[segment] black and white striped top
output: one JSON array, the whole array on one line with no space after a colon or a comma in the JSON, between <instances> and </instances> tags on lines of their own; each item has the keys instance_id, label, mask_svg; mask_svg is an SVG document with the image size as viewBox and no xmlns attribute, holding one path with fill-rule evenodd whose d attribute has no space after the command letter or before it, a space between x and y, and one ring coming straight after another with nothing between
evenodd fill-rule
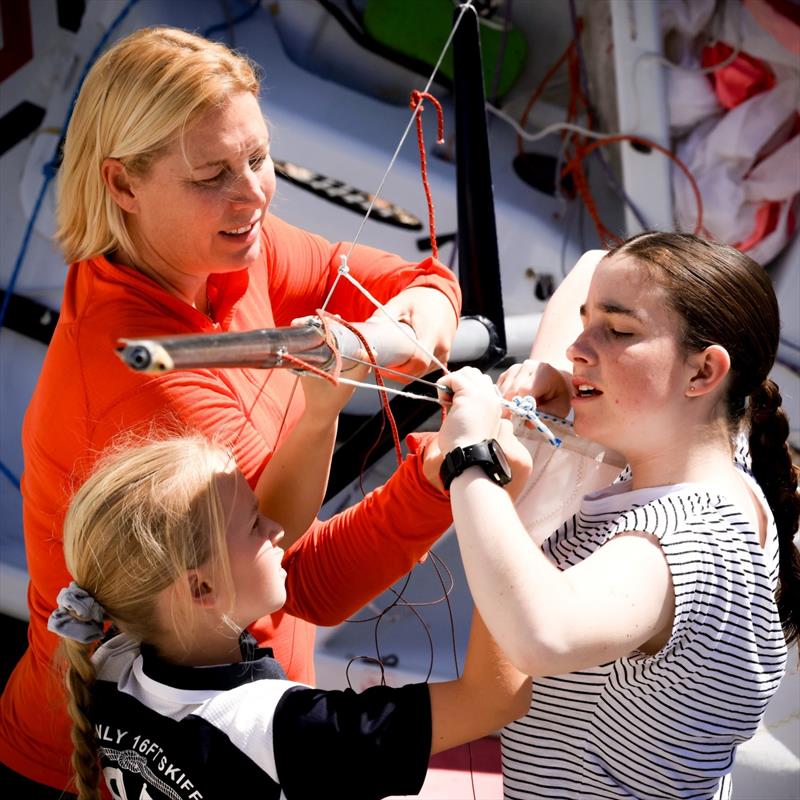
<instances>
[{"instance_id":1,"label":"black and white striped top","mask_svg":"<svg viewBox=\"0 0 800 800\"><path fill-rule=\"evenodd\" d=\"M578 514L546 540L542 549L562 570L577 564L618 533L637 530L650 533L659 539L670 569L676 594L673 632L666 646L652 657L638 651L616 661L579 672L535 680L529 714L505 728L502 739L505 798L728 798L731 790L731 772L736 746L752 736L784 672L787 652L774 598L778 572L777 534L771 513L765 549L743 514L710 486L695 483L630 491L626 481L585 497ZM768 513L767 504L754 481L747 477Z\"/></svg>"}]
</instances>

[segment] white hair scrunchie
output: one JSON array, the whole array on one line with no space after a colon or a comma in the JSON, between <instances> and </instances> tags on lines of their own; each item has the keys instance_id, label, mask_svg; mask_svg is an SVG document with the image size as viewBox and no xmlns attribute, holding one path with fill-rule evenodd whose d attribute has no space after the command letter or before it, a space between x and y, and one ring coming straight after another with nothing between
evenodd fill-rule
<instances>
[{"instance_id":1,"label":"white hair scrunchie","mask_svg":"<svg viewBox=\"0 0 800 800\"><path fill-rule=\"evenodd\" d=\"M90 593L80 587L76 582L72 581L69 586L61 589L58 594L57 599L58 608L50 615L47 626L49 630L64 638L68 638L86 644L97 641L104 636L103 620L106 612Z\"/></svg>"}]
</instances>

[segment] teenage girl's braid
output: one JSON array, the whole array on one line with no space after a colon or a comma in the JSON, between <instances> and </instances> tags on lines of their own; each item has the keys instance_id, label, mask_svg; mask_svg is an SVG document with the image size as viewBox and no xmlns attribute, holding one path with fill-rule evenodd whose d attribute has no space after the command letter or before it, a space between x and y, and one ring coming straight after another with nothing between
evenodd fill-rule
<instances>
[{"instance_id":1,"label":"teenage girl's braid","mask_svg":"<svg viewBox=\"0 0 800 800\"><path fill-rule=\"evenodd\" d=\"M66 638L63 643L67 660L67 667L65 679L68 697L68 711L72 721L71 739L73 744L72 765L74 771L76 787L79 800L102 800L99 788L100 772L95 731L89 716L89 710L91 699L91 687L97 677L90 657L95 644L87 645Z\"/></svg>"},{"instance_id":2,"label":"teenage girl's braid","mask_svg":"<svg viewBox=\"0 0 800 800\"><path fill-rule=\"evenodd\" d=\"M749 442L752 470L772 510L778 532L780 561L779 584L777 604L787 642L791 642L800 638L800 554L793 541L800 517L800 496L797 491L799 469L793 465L787 442L789 422L781 407L782 399L777 385L771 379L767 379L751 393L749 406L750 432Z\"/></svg>"}]
</instances>

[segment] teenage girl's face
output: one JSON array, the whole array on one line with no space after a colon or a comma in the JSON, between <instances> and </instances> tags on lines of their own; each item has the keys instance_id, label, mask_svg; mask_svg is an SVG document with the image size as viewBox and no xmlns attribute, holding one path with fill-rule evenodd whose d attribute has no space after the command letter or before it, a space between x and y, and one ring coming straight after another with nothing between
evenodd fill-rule
<instances>
[{"instance_id":1,"label":"teenage girl's face","mask_svg":"<svg viewBox=\"0 0 800 800\"><path fill-rule=\"evenodd\" d=\"M286 600L285 583L286 573L281 564L284 550L277 545L284 532L280 526L260 513L256 497L239 469L221 475L218 484L222 506L227 512L227 537L228 553L235 598L231 617L244 628L257 619L282 607ZM219 601L224 605L225 599Z\"/></svg>"},{"instance_id":2,"label":"teenage girl's face","mask_svg":"<svg viewBox=\"0 0 800 800\"><path fill-rule=\"evenodd\" d=\"M630 457L663 445L680 429L685 393L692 372L678 341L683 322L667 305L665 290L651 279L647 270L629 256L615 256L601 261L593 277L586 302L580 309L584 330L566 352L573 365L573 403L576 432L613 448Z\"/></svg>"},{"instance_id":3,"label":"teenage girl's face","mask_svg":"<svg viewBox=\"0 0 800 800\"><path fill-rule=\"evenodd\" d=\"M224 106L210 110L187 130L182 142L175 142L164 155L155 161L146 175L130 178L134 197L133 210L127 217L129 230L137 249L138 267L154 272L179 291L184 284L190 287L212 273L241 270L254 264L260 255L260 230L264 214L275 192L275 173L269 150L269 135L258 101L251 93L242 92L233 95Z\"/></svg>"}]
</instances>

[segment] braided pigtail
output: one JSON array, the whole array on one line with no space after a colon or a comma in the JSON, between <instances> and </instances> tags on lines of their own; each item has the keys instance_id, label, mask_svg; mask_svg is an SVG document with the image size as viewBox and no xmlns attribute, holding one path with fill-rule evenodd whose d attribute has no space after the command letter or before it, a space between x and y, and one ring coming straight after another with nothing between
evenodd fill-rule
<instances>
[{"instance_id":1,"label":"braided pigtail","mask_svg":"<svg viewBox=\"0 0 800 800\"><path fill-rule=\"evenodd\" d=\"M68 698L68 711L72 721L71 739L73 744L72 765L74 771L78 800L100 800L101 796L99 787L100 771L94 727L90 719L91 687L95 680L95 669L90 659L94 644L86 644L70 639L64 639L62 644L67 662L65 678Z\"/></svg>"},{"instance_id":2,"label":"braided pigtail","mask_svg":"<svg viewBox=\"0 0 800 800\"><path fill-rule=\"evenodd\" d=\"M800 496L797 491L799 469L793 465L787 444L789 429L788 419L781 407L782 399L777 385L768 378L751 394L749 407L750 429L749 442L753 474L762 489L773 513L778 531L780 564L777 604L787 642L792 642L800 638L800 553L794 543L800 517Z\"/></svg>"}]
</instances>

